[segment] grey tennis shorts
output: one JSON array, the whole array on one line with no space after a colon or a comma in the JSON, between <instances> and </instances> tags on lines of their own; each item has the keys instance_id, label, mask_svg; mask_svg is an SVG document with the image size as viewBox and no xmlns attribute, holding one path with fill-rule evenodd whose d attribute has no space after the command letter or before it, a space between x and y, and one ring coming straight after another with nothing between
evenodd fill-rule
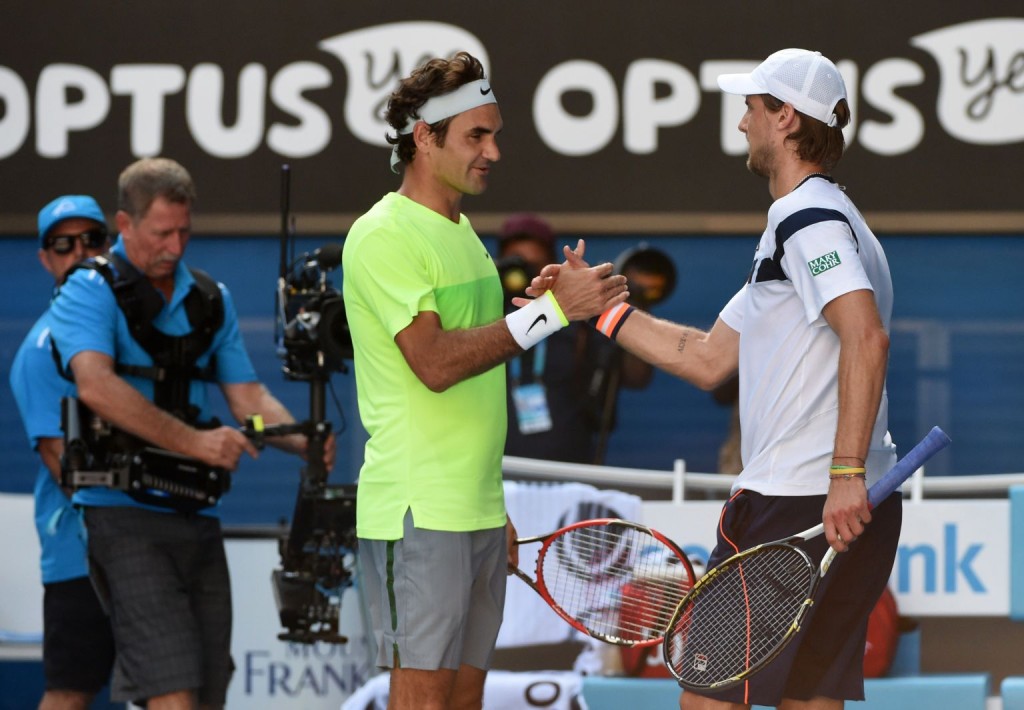
<instances>
[{"instance_id":1,"label":"grey tennis shorts","mask_svg":"<svg viewBox=\"0 0 1024 710\"><path fill-rule=\"evenodd\" d=\"M415 528L410 510L405 514L403 539L391 541L359 539L361 571L377 644L377 663L380 667L431 670L443 668L457 670L461 664L488 670L503 614L507 573L507 547L504 527L470 532L449 532Z\"/></svg>"}]
</instances>

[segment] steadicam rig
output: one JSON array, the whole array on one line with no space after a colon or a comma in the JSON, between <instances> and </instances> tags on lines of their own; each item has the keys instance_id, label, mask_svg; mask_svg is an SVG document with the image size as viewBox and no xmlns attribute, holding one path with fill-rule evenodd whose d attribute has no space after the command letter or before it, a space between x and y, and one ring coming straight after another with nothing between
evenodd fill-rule
<instances>
[{"instance_id":1,"label":"steadicam rig","mask_svg":"<svg viewBox=\"0 0 1024 710\"><path fill-rule=\"evenodd\" d=\"M331 433L331 423L326 420L326 387L333 372L347 372L346 360L353 359L353 350L341 293L330 283L329 273L341 264L342 246L336 242L293 258L294 237L290 215L290 170L286 164L282 169L282 225L280 270L277 288L275 340L286 379L310 382L310 418L302 423L264 428L260 437L297 433L307 436L306 464L303 469L289 533L280 540L281 567L273 571L272 584L280 622L285 630L278 635L281 640L302 643L347 643L338 628L342 593L353 584L356 543L355 520L355 485L327 485L328 472L323 463L324 446Z\"/></svg>"}]
</instances>

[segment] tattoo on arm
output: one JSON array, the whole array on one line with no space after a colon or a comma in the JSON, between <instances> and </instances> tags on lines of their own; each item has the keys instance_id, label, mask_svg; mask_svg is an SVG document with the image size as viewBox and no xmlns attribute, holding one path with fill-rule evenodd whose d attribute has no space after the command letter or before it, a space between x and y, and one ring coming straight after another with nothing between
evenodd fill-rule
<instances>
[{"instance_id":1,"label":"tattoo on arm","mask_svg":"<svg viewBox=\"0 0 1024 710\"><path fill-rule=\"evenodd\" d=\"M680 338L677 347L677 352L682 354L686 346L689 333L684 332Z\"/></svg>"}]
</instances>

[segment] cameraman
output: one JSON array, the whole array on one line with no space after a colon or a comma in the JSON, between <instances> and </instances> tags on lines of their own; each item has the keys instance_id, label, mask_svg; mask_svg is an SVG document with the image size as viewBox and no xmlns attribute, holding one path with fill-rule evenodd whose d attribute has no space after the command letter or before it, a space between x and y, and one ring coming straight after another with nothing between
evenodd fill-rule
<instances>
[{"instance_id":1,"label":"cameraman","mask_svg":"<svg viewBox=\"0 0 1024 710\"><path fill-rule=\"evenodd\" d=\"M148 445L194 459L198 468L235 470L243 451L255 457L257 449L237 429L208 422L205 379L217 382L234 417L261 414L268 424L292 423L290 412L260 384L246 352L229 292L203 273L187 268L182 260L191 233L191 208L197 194L191 177L180 164L165 158L137 160L120 174L116 223L121 237L104 262L96 261L71 273L53 305L53 336L65 367L72 371L80 398L98 417ZM101 487L79 489L73 501L85 509L92 577L110 609L117 653L113 700L147 701L149 710L223 706L232 669L230 655L231 603L228 573L217 509L186 510L172 497L147 496ZM270 441L282 448L302 455L307 443L304 436L294 435ZM115 291L108 279L149 307L146 319ZM324 445L326 467L333 466L334 439ZM165 344L156 353L153 342Z\"/></svg>"},{"instance_id":2,"label":"cameraman","mask_svg":"<svg viewBox=\"0 0 1024 710\"><path fill-rule=\"evenodd\" d=\"M607 434L612 425L619 386L635 389L647 387L653 375L653 366L622 350L585 323L575 322L508 361L506 370L508 430L504 454L546 460L585 463L602 463L603 451L598 442L599 433ZM512 309L511 297L523 295L531 279L546 265L557 261L555 232L548 222L533 214L521 213L510 216L502 225L498 238L498 268L506 298L505 309ZM630 280L630 303L634 303L648 285L644 279L656 278L631 267L624 275Z\"/></svg>"},{"instance_id":3,"label":"cameraman","mask_svg":"<svg viewBox=\"0 0 1024 710\"><path fill-rule=\"evenodd\" d=\"M60 409L61 398L72 395L75 387L59 374L52 355L49 333L51 318L48 309L37 321L20 346L10 369L10 385L31 444L41 459L34 487L35 520L41 548L41 568L44 590L43 613L43 662L45 689L39 710L86 709L96 694L109 682L114 660L114 642L109 622L89 581L84 532L80 513L73 508L68 494L60 488L60 458L63 450ZM99 255L107 248L108 237L104 214L92 196L66 195L53 199L38 214L39 261L58 285L72 266L81 259Z\"/></svg>"}]
</instances>

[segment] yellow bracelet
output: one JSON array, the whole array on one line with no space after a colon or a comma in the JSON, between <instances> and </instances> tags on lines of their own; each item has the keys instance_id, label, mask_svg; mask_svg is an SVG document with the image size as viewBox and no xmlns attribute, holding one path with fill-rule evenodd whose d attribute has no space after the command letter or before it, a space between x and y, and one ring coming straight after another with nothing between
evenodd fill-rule
<instances>
[{"instance_id":1,"label":"yellow bracelet","mask_svg":"<svg viewBox=\"0 0 1024 710\"><path fill-rule=\"evenodd\" d=\"M841 465L831 465L829 469L829 479L850 479L855 478L866 479L866 471L864 467L856 467Z\"/></svg>"}]
</instances>

